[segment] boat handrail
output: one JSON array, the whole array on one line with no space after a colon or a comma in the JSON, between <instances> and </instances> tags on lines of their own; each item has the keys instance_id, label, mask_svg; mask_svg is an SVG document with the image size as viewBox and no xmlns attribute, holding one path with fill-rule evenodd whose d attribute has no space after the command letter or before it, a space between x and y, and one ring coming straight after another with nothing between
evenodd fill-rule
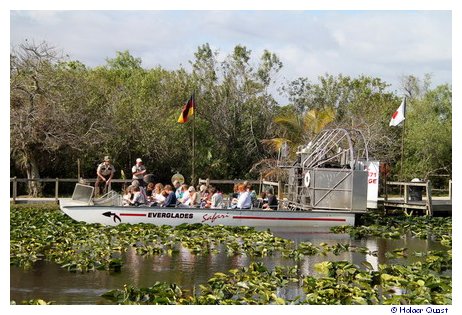
<instances>
[{"instance_id":1,"label":"boat handrail","mask_svg":"<svg viewBox=\"0 0 462 315\"><path fill-rule=\"evenodd\" d=\"M92 202L96 205L113 206L121 206L122 204L122 197L116 192L111 190L102 196L98 198L94 198Z\"/></svg>"}]
</instances>

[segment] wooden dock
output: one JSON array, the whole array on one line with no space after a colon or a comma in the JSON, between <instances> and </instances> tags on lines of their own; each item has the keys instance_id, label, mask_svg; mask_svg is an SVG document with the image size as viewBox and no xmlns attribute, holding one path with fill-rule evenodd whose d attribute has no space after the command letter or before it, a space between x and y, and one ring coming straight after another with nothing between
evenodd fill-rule
<instances>
[{"instance_id":1,"label":"wooden dock","mask_svg":"<svg viewBox=\"0 0 462 315\"><path fill-rule=\"evenodd\" d=\"M411 212L420 214L419 213L432 216L452 215L452 181L449 181L449 191L448 196L440 197L436 197L432 196L432 187L430 181L424 181L422 182L387 182L385 186L385 195L383 198L379 198L378 203L385 211L396 209L402 209L407 213ZM397 196L390 197L387 193L387 186L399 186L403 192L402 196L395 197ZM418 193L416 194L416 188L418 189ZM414 189L414 194L412 194L412 189Z\"/></svg>"},{"instance_id":2,"label":"wooden dock","mask_svg":"<svg viewBox=\"0 0 462 315\"><path fill-rule=\"evenodd\" d=\"M427 198L423 198L422 201L409 201L405 202L403 198L389 198L385 202L384 198L379 198L378 202L379 208L382 208L386 211L396 209L402 209L408 213L412 212L417 213L429 214ZM431 201L431 215L435 216L452 215L452 201L447 197L433 197Z\"/></svg>"}]
</instances>

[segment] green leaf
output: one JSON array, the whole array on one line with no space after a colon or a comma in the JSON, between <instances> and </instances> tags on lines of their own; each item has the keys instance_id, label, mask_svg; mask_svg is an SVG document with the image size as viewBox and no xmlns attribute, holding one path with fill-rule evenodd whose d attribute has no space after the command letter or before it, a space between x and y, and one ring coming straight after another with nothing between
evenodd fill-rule
<instances>
[{"instance_id":1,"label":"green leaf","mask_svg":"<svg viewBox=\"0 0 462 315\"><path fill-rule=\"evenodd\" d=\"M362 261L361 263L365 268L369 270L373 270L374 269L372 265L372 264L367 261Z\"/></svg>"}]
</instances>

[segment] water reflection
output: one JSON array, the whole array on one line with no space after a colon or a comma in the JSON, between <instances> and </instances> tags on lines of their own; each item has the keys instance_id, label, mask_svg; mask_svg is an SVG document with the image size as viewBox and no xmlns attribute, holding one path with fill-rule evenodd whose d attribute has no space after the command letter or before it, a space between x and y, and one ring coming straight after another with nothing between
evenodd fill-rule
<instances>
[{"instance_id":1,"label":"water reflection","mask_svg":"<svg viewBox=\"0 0 462 315\"><path fill-rule=\"evenodd\" d=\"M369 263L370 263L374 270L378 270L378 258L372 255L365 255L365 260ZM366 240L366 244L365 246L372 252L378 252L378 250L377 241L373 240Z\"/></svg>"},{"instance_id":2,"label":"water reflection","mask_svg":"<svg viewBox=\"0 0 462 315\"><path fill-rule=\"evenodd\" d=\"M330 252L325 256L320 255L308 256L298 262L292 259L285 258L279 253L266 257L249 257L245 255L227 255L224 244L217 246L218 254L196 255L186 248L180 246L170 255L143 256L137 255L135 250L131 249L121 255L124 262L121 273L113 273L106 271L100 271L85 273L71 273L53 263L37 262L31 270L23 270L17 267L11 266L10 271L10 299L17 301L27 300L40 298L49 301L53 301L57 304L103 304L111 302L99 296L103 293L113 289L122 288L125 284L140 287L150 287L157 281L161 282L176 283L191 294L199 291L199 285L203 284L217 272L226 272L231 269L247 266L252 262L263 262L270 270L276 266L293 266L297 264L302 275L312 275L316 273L314 269L315 264L326 260L335 261L346 260L360 266L362 261L368 261L376 270L379 264L388 263L411 263L419 259L410 254L414 252L424 252L443 248L440 244L432 241L409 238L396 240L382 239L353 240L347 235L329 233L325 231L314 231L309 233L286 230L273 232L276 236L291 239L297 244L301 242L310 242L317 245L324 242L330 246L340 243L358 247L367 247L370 251L378 253L374 256L352 252L343 252L336 256ZM276 292L279 296L292 299L303 293L296 284L291 285ZM386 259L385 252L404 247L408 248L409 259L405 260L401 259Z\"/></svg>"}]
</instances>

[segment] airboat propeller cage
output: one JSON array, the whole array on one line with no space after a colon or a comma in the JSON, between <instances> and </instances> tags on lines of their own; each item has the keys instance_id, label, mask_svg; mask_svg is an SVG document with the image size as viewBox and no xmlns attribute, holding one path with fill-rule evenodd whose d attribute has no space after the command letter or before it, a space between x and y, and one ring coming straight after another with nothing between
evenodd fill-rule
<instances>
[{"instance_id":1,"label":"airboat propeller cage","mask_svg":"<svg viewBox=\"0 0 462 315\"><path fill-rule=\"evenodd\" d=\"M360 130L352 129L327 129L322 131L311 141L305 146L300 146L297 151L297 160L289 168L288 197L289 207L295 210L328 210L358 212L366 212L367 204L368 174L367 169L369 161L367 146L364 136Z\"/></svg>"}]
</instances>

